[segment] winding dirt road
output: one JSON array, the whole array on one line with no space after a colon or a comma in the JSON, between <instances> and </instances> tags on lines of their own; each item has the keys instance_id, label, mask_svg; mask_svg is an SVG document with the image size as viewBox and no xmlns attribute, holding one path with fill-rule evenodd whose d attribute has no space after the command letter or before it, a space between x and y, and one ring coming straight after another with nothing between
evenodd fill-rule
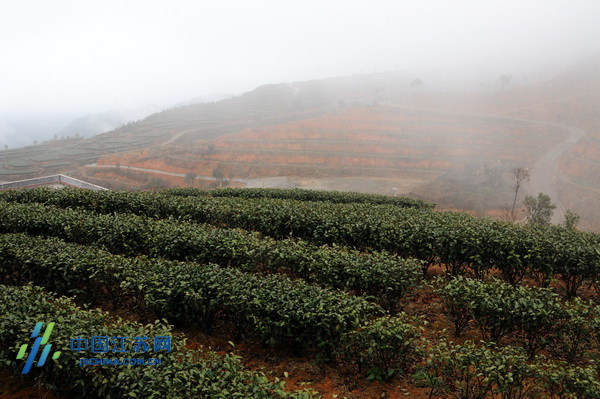
<instances>
[{"instance_id":1,"label":"winding dirt road","mask_svg":"<svg viewBox=\"0 0 600 399\"><path fill-rule=\"evenodd\" d=\"M230 179L228 178L223 180L243 183L247 185L247 187L261 187L261 183L264 186L265 181L270 182L269 188L271 187L273 178L278 181L276 182L279 186L286 187L291 185L287 181L287 177L273 177L271 178L264 178L244 179L234 178ZM123 170L133 170L169 176L183 177L185 178L186 174L182 173L170 172L156 169L152 169L120 165L119 168ZM95 168L105 168L116 169L118 165L112 164L103 164L99 165L96 163L85 165L85 166ZM219 179L212 176L196 176L195 179L198 179L214 181L218 181ZM283 179L286 181L279 181Z\"/></svg>"},{"instance_id":2,"label":"winding dirt road","mask_svg":"<svg viewBox=\"0 0 600 399\"><path fill-rule=\"evenodd\" d=\"M394 108L400 108L418 111L447 115L451 115L484 118L492 120L501 120L530 123L539 126L557 127L568 132L565 139L553 146L536 161L530 172L530 180L529 184L532 195L542 192L548 195L557 208L553 214L552 223L557 224L561 223L564 219L564 208L561 203L558 195L556 174L559 157L577 143L580 139L586 135L586 131L578 128L554 123L541 120L535 120L519 118L515 118L503 115L484 114L450 111L401 105L387 102L385 105ZM512 109L503 113L504 114L512 112Z\"/></svg>"},{"instance_id":3,"label":"winding dirt road","mask_svg":"<svg viewBox=\"0 0 600 399\"><path fill-rule=\"evenodd\" d=\"M557 170L558 160L560 156L577 143L580 139L586 135L585 131L578 128L561 125L555 125L568 130L569 134L567 138L550 149L541 157L536 162L530 172L530 187L533 196L540 192L549 195L553 203L557 205L557 209L553 212L552 224L560 224L564 219L565 210L560 202L557 187L557 180L556 176Z\"/></svg>"},{"instance_id":4,"label":"winding dirt road","mask_svg":"<svg viewBox=\"0 0 600 399\"><path fill-rule=\"evenodd\" d=\"M557 187L557 179L556 174L559 157L577 143L580 139L586 135L586 131L577 128L545 121L510 117L503 115L512 111L508 110L501 115L485 114L451 111L411 106L387 102L383 105L392 108L397 108L439 114L483 118L493 120L500 120L534 124L538 127L542 126L557 127L567 132L564 139L551 148L536 161L530 172L530 191L533 195L542 192L550 196L552 202L558 206L553 215L552 222L556 224L561 223L564 218L564 209L559 199ZM125 166L121 166L121 168L165 175L185 177L184 173L176 173L159 170ZM190 131L184 131L174 136L163 145L171 143ZM262 179L231 179L246 184L253 183ZM103 165L91 164L85 166L99 168L116 168L116 165ZM211 176L197 176L198 179L213 180L218 180Z\"/></svg>"},{"instance_id":5,"label":"winding dirt road","mask_svg":"<svg viewBox=\"0 0 600 399\"><path fill-rule=\"evenodd\" d=\"M185 177L186 174L182 173L178 173L165 171L156 169L151 169L129 166L125 166L119 165L118 168L125 170L133 170L152 173L180 177ZM103 164L99 165L96 163L85 165L86 167L101 168L109 168L116 169L118 165L112 164ZM219 179L211 176L196 176L196 179L211 180L215 181Z\"/></svg>"}]
</instances>

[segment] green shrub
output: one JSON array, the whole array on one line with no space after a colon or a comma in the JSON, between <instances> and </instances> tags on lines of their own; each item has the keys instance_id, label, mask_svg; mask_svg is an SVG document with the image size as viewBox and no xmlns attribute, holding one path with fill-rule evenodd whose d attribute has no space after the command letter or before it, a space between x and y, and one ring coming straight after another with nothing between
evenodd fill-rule
<instances>
[{"instance_id":1,"label":"green shrub","mask_svg":"<svg viewBox=\"0 0 600 399\"><path fill-rule=\"evenodd\" d=\"M101 300L105 292L111 292L111 299L133 302L139 310L151 311L159 317L179 324L192 323L210 329L217 315L232 324L240 336L248 329L268 344L292 344L295 348L318 347L327 355L343 334L381 312L381 308L365 299L313 285L281 275L262 275L246 273L236 269L142 257L130 258L111 254L100 249L69 243L56 239L46 239L21 235L1 235L0 241L0 280L6 276L9 281L19 274L25 274L24 282L30 279L36 283L70 294L79 293L82 297Z\"/></svg>"},{"instance_id":2,"label":"green shrub","mask_svg":"<svg viewBox=\"0 0 600 399\"><path fill-rule=\"evenodd\" d=\"M33 235L55 236L72 242L103 247L111 252L133 256L144 254L152 257L217 264L253 272L283 272L293 277L301 277L311 282L372 297L387 309L393 309L400 299L420 283L421 262L414 259L403 259L388 253L362 253L356 250L337 246L318 246L295 239L276 240L238 229L222 229L207 225L170 220L155 220L148 217L116 214L96 214L87 211L55 208L38 204L10 204L0 201L0 232L26 232Z\"/></svg>"},{"instance_id":3,"label":"green shrub","mask_svg":"<svg viewBox=\"0 0 600 399\"><path fill-rule=\"evenodd\" d=\"M536 373L538 384L538 390L544 397L549 398L563 399L570 398L600 398L600 384L597 371L592 366L584 367L577 367L564 362L557 363L541 359L538 363L533 366Z\"/></svg>"},{"instance_id":4,"label":"green shrub","mask_svg":"<svg viewBox=\"0 0 600 399\"><path fill-rule=\"evenodd\" d=\"M374 319L364 324L356 330L347 333L342 337L340 347L338 351L339 356L357 365L360 374L365 370L370 380L387 380L398 373L407 374L423 355L423 343L421 337L421 329L415 326L420 321L403 313L395 317L386 316Z\"/></svg>"},{"instance_id":5,"label":"green shrub","mask_svg":"<svg viewBox=\"0 0 600 399\"><path fill-rule=\"evenodd\" d=\"M290 190L225 190L214 192L227 197L213 197L210 192L184 189L159 193L97 192L90 193L83 190L10 190L0 193L0 200L21 202L37 202L64 207L78 207L98 213L131 213L156 218L170 218L253 230L278 239L301 238L317 245L336 244L361 249L384 250L403 257L414 257L425 261L422 271L427 272L428 266L435 263L444 264L451 275L469 274L482 279L490 268L496 268L508 284L516 285L526 276L534 277L541 285L547 286L554 276L560 277L568 297L575 296L579 288L596 281L600 265L600 234L571 230L556 226L524 226L498 221L477 219L463 213L449 212L433 212L425 206L408 207L375 203L362 194L305 192Z\"/></svg>"},{"instance_id":6,"label":"green shrub","mask_svg":"<svg viewBox=\"0 0 600 399\"><path fill-rule=\"evenodd\" d=\"M220 398L309 398L312 392L285 392L283 382L277 380L270 382L264 374L246 371L238 357L231 355L221 356L211 351L185 349L185 339L175 335L169 327L158 321L149 325L123 321L119 318L111 318L107 313L96 310L82 310L65 298L57 298L36 287L14 287L0 286L0 345L0 364L18 373L22 371L24 361L15 359L20 346L28 340L32 330L37 322L56 322L50 341L54 348L61 351L61 356L54 360L50 360L42 367L33 367L26 377L37 381L52 380L61 389L67 390L76 397L89 397L118 398L122 397L159 398L209 397ZM70 340L78 336L139 337L171 336L171 352L151 352L127 353L126 358L159 358L162 364L151 366L117 366L79 367L79 358L103 357L89 352L79 353L69 348Z\"/></svg>"},{"instance_id":7,"label":"green shrub","mask_svg":"<svg viewBox=\"0 0 600 399\"><path fill-rule=\"evenodd\" d=\"M397 197L375 194L368 194L352 192L330 191L299 189L253 188L231 188L208 190L202 190L190 188L177 188L163 191L168 195L181 196L189 196L193 197L198 196L251 198L266 198L289 199L304 201L326 201L334 203L355 203L386 204L409 208L411 207L420 208L432 208L436 205L420 200L404 197Z\"/></svg>"},{"instance_id":8,"label":"green shrub","mask_svg":"<svg viewBox=\"0 0 600 399\"><path fill-rule=\"evenodd\" d=\"M548 289L533 287L513 286L497 280L492 280L487 282L461 277L456 277L438 290L455 325L461 327L465 325L465 319L472 318L478 326L484 338L491 341L499 342L507 335L517 333L524 344L530 357L551 343L560 339L563 331L569 323L569 315L559 296Z\"/></svg>"},{"instance_id":9,"label":"green shrub","mask_svg":"<svg viewBox=\"0 0 600 399\"><path fill-rule=\"evenodd\" d=\"M454 344L443 341L428 348L425 365L418 369L413 378L418 386L429 388L429 398L444 396L450 393L460 398L469 399L481 398L498 395L503 398L512 399L522 398L531 389L530 385L534 372L527 363L527 356L520 348L508 347L496 348L492 346L483 346L479 347L469 341L461 345Z\"/></svg>"}]
</instances>

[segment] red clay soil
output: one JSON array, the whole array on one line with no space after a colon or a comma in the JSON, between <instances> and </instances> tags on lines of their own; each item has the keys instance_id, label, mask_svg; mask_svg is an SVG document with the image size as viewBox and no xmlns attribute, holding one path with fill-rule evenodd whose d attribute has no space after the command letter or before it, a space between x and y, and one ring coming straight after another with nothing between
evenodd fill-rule
<instances>
[{"instance_id":1,"label":"red clay soil","mask_svg":"<svg viewBox=\"0 0 600 399\"><path fill-rule=\"evenodd\" d=\"M235 134L220 137L209 143L202 141L186 147L164 147L105 156L98 160L99 164L115 164L180 173L194 172L198 175L211 175L217 166L233 177L256 177L294 175L294 171L308 167L318 170L321 175L342 176L345 169L347 175L378 175L381 170L394 171L397 175L408 169L429 170L442 172L465 169L466 165L484 159L489 159L519 162L530 161L540 149L538 132L532 132L531 127L505 124L487 121L427 114L423 115L382 106L366 108L353 108L341 113L327 115L323 117L251 130L247 129ZM556 138L555 132L545 131L544 146L550 145ZM522 151L514 151L515 146L521 147Z\"/></svg>"},{"instance_id":2,"label":"red clay soil","mask_svg":"<svg viewBox=\"0 0 600 399\"><path fill-rule=\"evenodd\" d=\"M231 345L234 341L228 331L221 331L208 335L193 329L182 330L188 339L188 349L211 348L221 354L232 353L241 356L244 365L249 369L265 372L268 376L285 381L287 389L313 389L326 398L346 398L350 399L369 398L412 398L423 399L428 397L428 389L415 387L410 376L396 376L389 382L368 381L365 375L359 375L355 366L336 363L323 363L315 351L307 351L300 355L294 354L286 347L271 348L253 340L249 340ZM442 313L442 307L437 298L429 289L422 289L406 302L405 312L422 315L428 320L429 324L424 336L429 339L438 339L439 331L451 328ZM481 339L476 331L470 331L458 340L462 342L467 339ZM429 275L442 274L441 267L431 267Z\"/></svg>"},{"instance_id":3,"label":"red clay soil","mask_svg":"<svg viewBox=\"0 0 600 399\"><path fill-rule=\"evenodd\" d=\"M322 362L314 349L295 355L288 347L269 347L253 339L246 339L240 342L234 342L233 335L229 328L216 326L211 335L194 328L175 329L175 333L185 333L188 349L208 348L222 354L231 353L240 356L247 369L264 372L270 379L278 378L285 381L287 389L313 389L326 398L346 398L350 399L369 398L403 398L407 397L421 399L428 398L428 389L414 386L411 376L397 376L388 382L369 382L365 375L359 375L356 367L342 362ZM455 343L462 343L468 340L478 343L483 337L472 322L460 337L452 336L452 327L445 315L445 309L439 297L426 285L401 302L402 310L409 314L420 316L428 323L422 335L432 343L443 337ZM7 371L0 369L0 399L35 398L43 398L54 399L60 397L44 388L27 386L27 382L11 376ZM156 319L152 314L134 313L129 307L115 308L108 301L100 307L125 320L146 323ZM428 279L444 275L444 265L434 265L428 269ZM580 292L583 299L597 298L597 292L593 289ZM510 337L506 337L505 344L517 344ZM553 288L560 291L564 288L557 282ZM533 281L526 280L523 284L536 285Z\"/></svg>"},{"instance_id":4,"label":"red clay soil","mask_svg":"<svg viewBox=\"0 0 600 399\"><path fill-rule=\"evenodd\" d=\"M127 165L179 173L193 172L197 175L212 176L214 170L220 168L226 177L251 178L278 176L303 177L359 177L397 178L413 173L422 173L433 178L444 173L470 170L486 162L486 167L493 164L532 166L541 154L561 138L557 129L546 126L535 131L535 126L454 115L442 115L397 108L387 103L381 105L351 108L316 118L260 128L244 130L208 141L197 141L184 146L171 145L103 156L97 163ZM590 71L586 74L565 74L552 81L531 85L516 81L509 87L501 88L499 83L484 93L422 93L413 95L405 104L417 107L512 117L551 122L584 129L590 133L561 158L558 170L558 190L563 208L573 210L582 216L582 227L600 230L600 217L593 213L599 203L600 180L600 125L597 112L600 101L600 76ZM185 186L183 179L154 175L175 186ZM131 184L143 186L143 178L131 179Z\"/></svg>"},{"instance_id":5,"label":"red clay soil","mask_svg":"<svg viewBox=\"0 0 600 399\"><path fill-rule=\"evenodd\" d=\"M41 386L31 386L30 381L26 378L19 378L19 376L14 376L9 370L0 368L0 399L59 399L61 396L55 396L48 388Z\"/></svg>"},{"instance_id":6,"label":"red clay soil","mask_svg":"<svg viewBox=\"0 0 600 399\"><path fill-rule=\"evenodd\" d=\"M269 377L282 379L286 384L286 389L292 390L299 389L309 389L317 391L326 398L398 398L408 396L418 398L426 398L426 390L414 387L411 383L410 378L397 377L387 383L370 382L363 376L358 375L354 367L323 363L318 360L316 353L308 353L301 356L291 354L286 348L271 349L256 342L247 342L236 344L234 349L227 339L186 331L186 335L190 340L188 348L193 349L208 347L222 354L231 353L241 356L244 364L248 369L265 372Z\"/></svg>"}]
</instances>

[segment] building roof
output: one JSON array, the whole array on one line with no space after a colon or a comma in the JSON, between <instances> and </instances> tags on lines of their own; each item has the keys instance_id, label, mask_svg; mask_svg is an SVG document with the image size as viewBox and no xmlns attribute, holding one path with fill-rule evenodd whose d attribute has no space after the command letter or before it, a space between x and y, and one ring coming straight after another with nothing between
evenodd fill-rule
<instances>
[{"instance_id":1,"label":"building roof","mask_svg":"<svg viewBox=\"0 0 600 399\"><path fill-rule=\"evenodd\" d=\"M17 181L0 184L0 190L3 190L15 188L28 188L42 186L47 186L56 188L67 187L76 187L86 189L99 191L100 190L109 190L106 188L99 186L61 174L55 175Z\"/></svg>"}]
</instances>

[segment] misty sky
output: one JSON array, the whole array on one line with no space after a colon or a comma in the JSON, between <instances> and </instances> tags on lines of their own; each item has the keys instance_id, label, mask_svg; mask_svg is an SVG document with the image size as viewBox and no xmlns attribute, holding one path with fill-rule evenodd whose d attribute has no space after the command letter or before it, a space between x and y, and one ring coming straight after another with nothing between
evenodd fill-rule
<instances>
[{"instance_id":1,"label":"misty sky","mask_svg":"<svg viewBox=\"0 0 600 399\"><path fill-rule=\"evenodd\" d=\"M166 107L195 97L216 92L238 94L262 84L389 70L413 70L421 68L458 69L497 76L502 73L514 74L531 67L547 65L567 66L580 57L597 53L600 48L600 0L437 0L358 1L354 0L214 0L208 1L106 0L99 2L75 0L7 0L0 2L0 114L23 113L76 113L99 112L115 107L132 107L151 103Z\"/></svg>"}]
</instances>

